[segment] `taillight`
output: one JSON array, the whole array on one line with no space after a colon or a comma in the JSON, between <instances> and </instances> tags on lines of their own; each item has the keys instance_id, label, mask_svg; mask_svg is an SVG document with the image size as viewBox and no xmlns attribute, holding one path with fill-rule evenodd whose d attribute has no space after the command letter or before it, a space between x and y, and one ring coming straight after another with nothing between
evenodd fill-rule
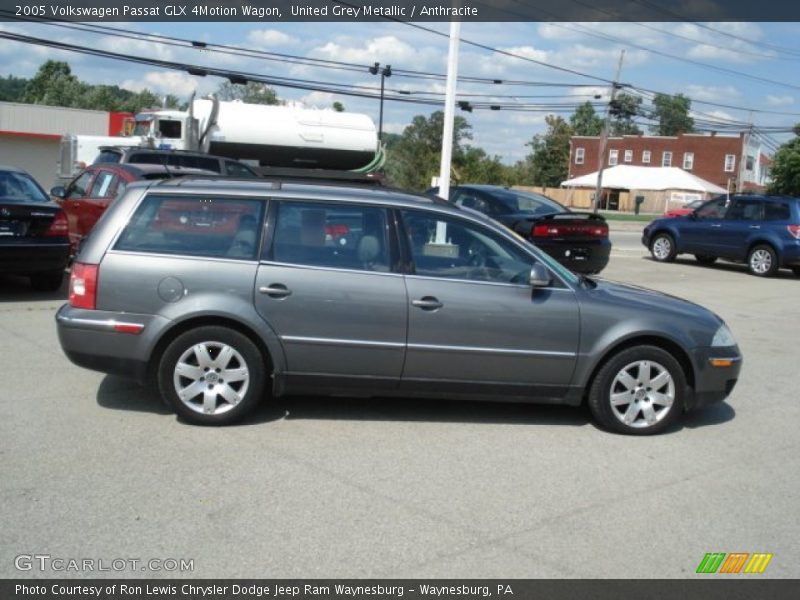
<instances>
[{"instance_id":1,"label":"taillight","mask_svg":"<svg viewBox=\"0 0 800 600\"><path fill-rule=\"evenodd\" d=\"M787 228L789 232L794 238L799 239L800 239L800 225L794 224L792 225L788 225Z\"/></svg>"},{"instance_id":2,"label":"taillight","mask_svg":"<svg viewBox=\"0 0 800 600\"><path fill-rule=\"evenodd\" d=\"M325 227L326 239L330 240L334 240L350 233L350 229L349 226L342 224L335 224L331 225L326 225Z\"/></svg>"},{"instance_id":3,"label":"taillight","mask_svg":"<svg viewBox=\"0 0 800 600\"><path fill-rule=\"evenodd\" d=\"M579 224L561 224L552 223L548 224L538 224L533 227L531 231L531 236L540 238L547 237L579 236L604 237L608 237L608 226L603 223L597 224L593 223Z\"/></svg>"},{"instance_id":4,"label":"taillight","mask_svg":"<svg viewBox=\"0 0 800 600\"><path fill-rule=\"evenodd\" d=\"M76 308L88 309L92 310L96 308L96 292L99 266L76 262L72 266L71 271L69 289L69 304Z\"/></svg>"},{"instance_id":5,"label":"taillight","mask_svg":"<svg viewBox=\"0 0 800 600\"><path fill-rule=\"evenodd\" d=\"M44 236L55 236L64 237L68 236L68 222L66 214L62 211L58 211L50 225L49 229L45 232Z\"/></svg>"}]
</instances>

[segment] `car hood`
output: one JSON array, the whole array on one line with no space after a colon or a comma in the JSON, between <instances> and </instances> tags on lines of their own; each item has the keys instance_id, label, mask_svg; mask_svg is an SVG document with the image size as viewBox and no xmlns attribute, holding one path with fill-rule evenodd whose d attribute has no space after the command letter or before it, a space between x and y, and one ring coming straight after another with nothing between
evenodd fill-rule
<instances>
[{"instance_id":1,"label":"car hood","mask_svg":"<svg viewBox=\"0 0 800 600\"><path fill-rule=\"evenodd\" d=\"M713 312L698 304L682 298L647 288L600 278L593 279L596 285L594 292L598 295L603 295L622 306L629 304L635 304L643 308L651 308L655 310L662 310L695 316L699 313L703 315L710 315L721 321Z\"/></svg>"}]
</instances>

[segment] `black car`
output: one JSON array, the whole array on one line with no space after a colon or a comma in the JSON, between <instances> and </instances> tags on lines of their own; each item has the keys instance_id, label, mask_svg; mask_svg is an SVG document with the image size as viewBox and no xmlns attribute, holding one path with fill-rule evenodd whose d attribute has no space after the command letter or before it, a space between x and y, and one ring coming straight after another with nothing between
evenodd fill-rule
<instances>
[{"instance_id":1,"label":"black car","mask_svg":"<svg viewBox=\"0 0 800 600\"><path fill-rule=\"evenodd\" d=\"M14 167L0 166L0 273L13 273L29 276L34 289L42 291L53 291L61 286L69 256L68 221L64 212L44 191L28 173Z\"/></svg>"},{"instance_id":2,"label":"black car","mask_svg":"<svg viewBox=\"0 0 800 600\"><path fill-rule=\"evenodd\" d=\"M565 266L576 272L587 274L598 273L604 269L608 263L611 246L608 225L602 216L586 212L574 212L555 201L541 194L490 185L458 185L450 188L449 200L459 206L479 211L502 223L552 256ZM428 190L428 195L437 195L438 187Z\"/></svg>"},{"instance_id":3,"label":"black car","mask_svg":"<svg viewBox=\"0 0 800 600\"><path fill-rule=\"evenodd\" d=\"M103 146L93 164L153 164L204 170L231 177L244 178L255 178L259 176L253 168L238 160L196 152L153 148L131 147Z\"/></svg>"}]
</instances>

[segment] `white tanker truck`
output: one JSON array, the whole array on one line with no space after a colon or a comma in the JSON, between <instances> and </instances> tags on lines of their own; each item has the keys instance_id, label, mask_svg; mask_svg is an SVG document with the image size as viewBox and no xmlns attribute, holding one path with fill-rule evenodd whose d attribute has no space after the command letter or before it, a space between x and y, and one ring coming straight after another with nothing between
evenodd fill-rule
<instances>
[{"instance_id":1,"label":"white tanker truck","mask_svg":"<svg viewBox=\"0 0 800 600\"><path fill-rule=\"evenodd\" d=\"M241 160L262 166L290 168L313 168L348 171L371 172L382 166L384 157L374 124L370 117L362 114L286 106L248 104L240 101L220 101L212 97L192 100L188 111L162 110L137 114L128 135L115 137L66 134L62 139L59 175L65 178L73 177L85 166L94 162L101 146L130 146L197 151Z\"/></svg>"}]
</instances>

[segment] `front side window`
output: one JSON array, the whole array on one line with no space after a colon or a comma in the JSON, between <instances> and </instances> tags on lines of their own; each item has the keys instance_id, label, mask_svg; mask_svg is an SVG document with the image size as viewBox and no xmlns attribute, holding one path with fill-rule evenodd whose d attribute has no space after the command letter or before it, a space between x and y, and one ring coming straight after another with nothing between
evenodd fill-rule
<instances>
[{"instance_id":1,"label":"front side window","mask_svg":"<svg viewBox=\"0 0 800 600\"><path fill-rule=\"evenodd\" d=\"M87 192L93 176L94 176L94 172L87 171L78 177L69 187L67 193L67 198L78 198L87 197Z\"/></svg>"},{"instance_id":2,"label":"front side window","mask_svg":"<svg viewBox=\"0 0 800 600\"><path fill-rule=\"evenodd\" d=\"M671 167L672 165L672 152L670 151L664 151L662 155L662 166L667 167Z\"/></svg>"},{"instance_id":3,"label":"front side window","mask_svg":"<svg viewBox=\"0 0 800 600\"><path fill-rule=\"evenodd\" d=\"M382 208L345 204L302 202L281 202L278 206L273 243L269 256L270 260L281 263L341 269L380 272L390 272L390 265L386 211Z\"/></svg>"},{"instance_id":4,"label":"front side window","mask_svg":"<svg viewBox=\"0 0 800 600\"><path fill-rule=\"evenodd\" d=\"M708 219L717 218L722 218L725 216L726 208L726 198L722 196L706 203L695 211L698 218Z\"/></svg>"},{"instance_id":5,"label":"front side window","mask_svg":"<svg viewBox=\"0 0 800 600\"><path fill-rule=\"evenodd\" d=\"M609 151L609 157L608 164L612 166L617 165L618 163L618 150L614 149Z\"/></svg>"},{"instance_id":6,"label":"front side window","mask_svg":"<svg viewBox=\"0 0 800 600\"><path fill-rule=\"evenodd\" d=\"M419 211L405 210L402 215L416 275L450 279L516 284L527 284L534 259L510 242L490 230L456 218Z\"/></svg>"},{"instance_id":7,"label":"front side window","mask_svg":"<svg viewBox=\"0 0 800 600\"><path fill-rule=\"evenodd\" d=\"M208 197L174 197L150 195L141 203L115 245L115 250L250 260L255 259L260 236L264 202L258 200L248 200Z\"/></svg>"},{"instance_id":8,"label":"front side window","mask_svg":"<svg viewBox=\"0 0 800 600\"><path fill-rule=\"evenodd\" d=\"M753 221L759 221L763 219L763 203L757 200L739 198L733 201L726 215L726 219Z\"/></svg>"}]
</instances>

